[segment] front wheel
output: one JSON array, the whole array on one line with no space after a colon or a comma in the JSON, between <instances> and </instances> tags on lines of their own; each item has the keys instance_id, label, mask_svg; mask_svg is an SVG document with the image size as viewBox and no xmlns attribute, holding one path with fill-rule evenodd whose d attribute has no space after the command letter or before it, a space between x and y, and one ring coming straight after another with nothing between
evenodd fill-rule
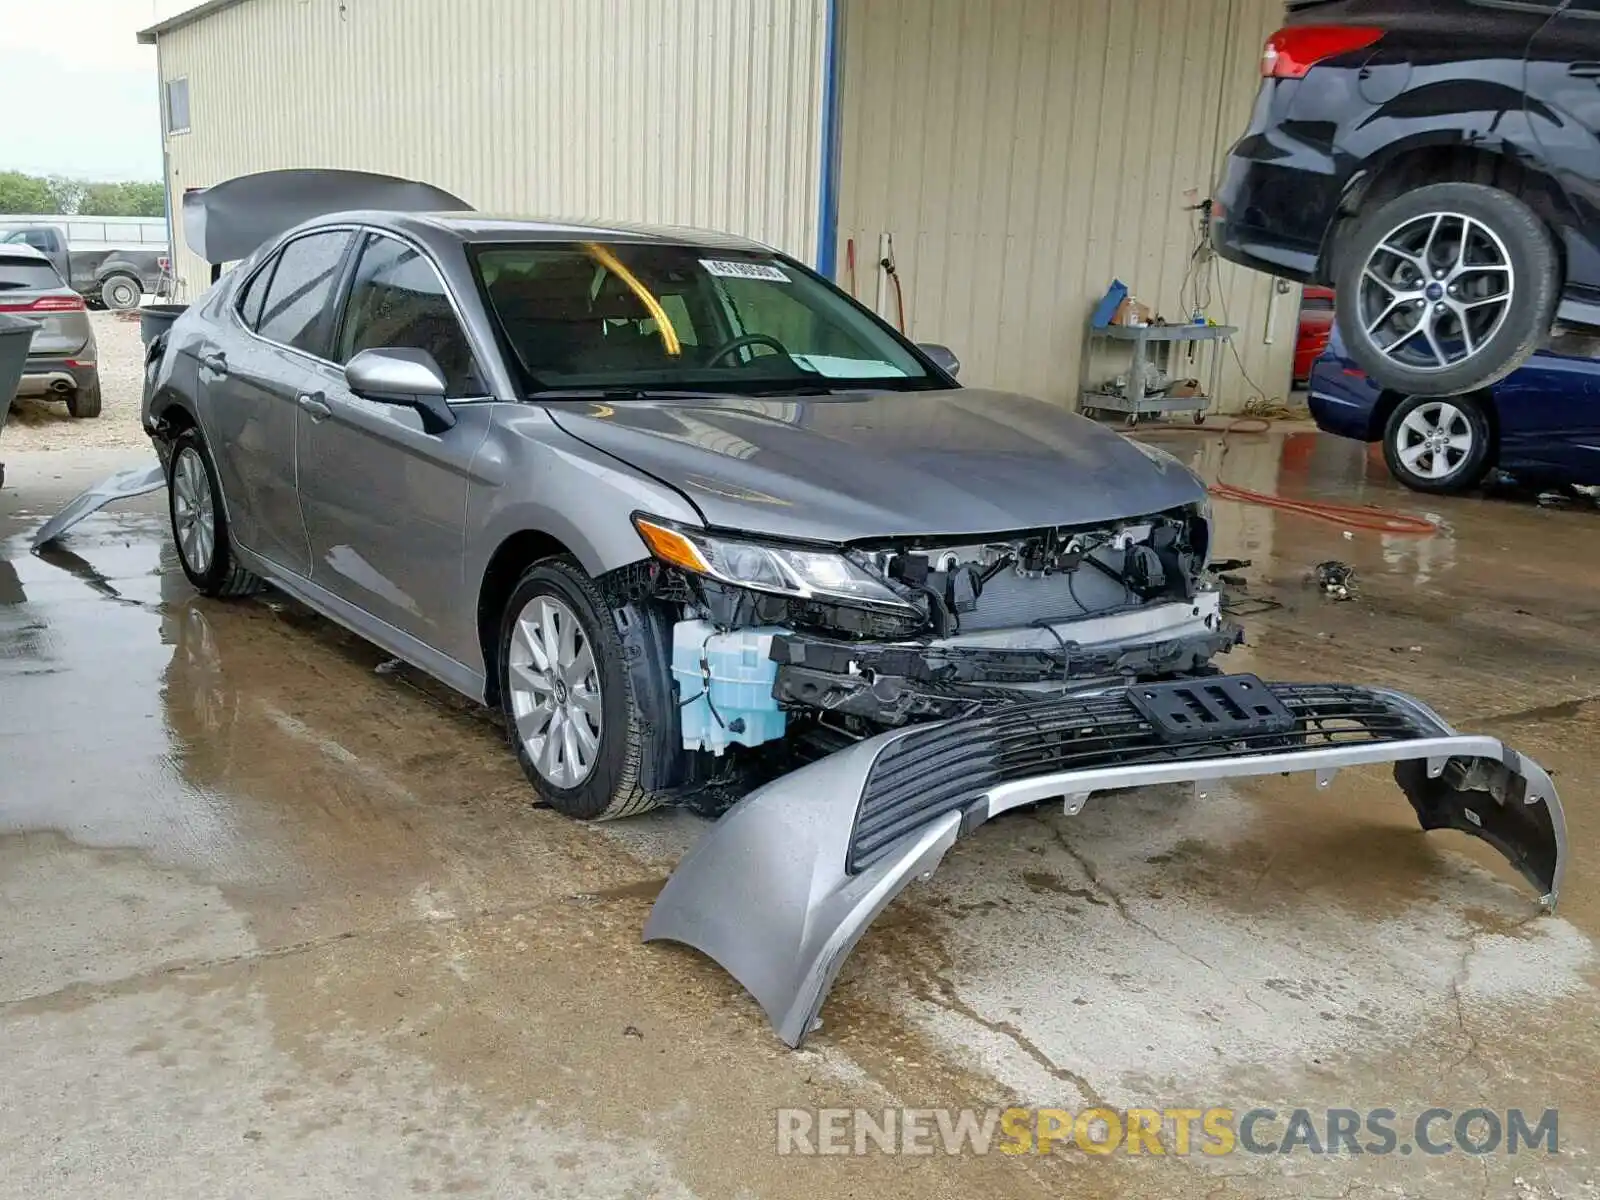
<instances>
[{"instance_id":1,"label":"front wheel","mask_svg":"<svg viewBox=\"0 0 1600 1200\"><path fill-rule=\"evenodd\" d=\"M1516 196L1491 186L1454 182L1425 186L1402 194L1363 216L1338 243L1336 317L1349 353L1379 385L1408 395L1451 396L1484 388L1518 368L1548 336L1561 290L1560 269L1551 234L1539 216Z\"/></svg>"},{"instance_id":2,"label":"front wheel","mask_svg":"<svg viewBox=\"0 0 1600 1200\"><path fill-rule=\"evenodd\" d=\"M1413 490L1437 494L1463 492L1478 484L1491 467L1491 428L1482 404L1474 397L1443 398L1416 396L1405 399L1393 412L1385 425L1383 448L1386 463L1397 480Z\"/></svg>"},{"instance_id":3,"label":"front wheel","mask_svg":"<svg viewBox=\"0 0 1600 1200\"><path fill-rule=\"evenodd\" d=\"M592 580L571 559L551 558L529 566L511 595L502 618L499 659L502 703L507 731L522 769L541 798L562 815L584 820L605 820L642 813L656 806L657 798L640 785L647 728L637 703L614 616Z\"/></svg>"},{"instance_id":4,"label":"front wheel","mask_svg":"<svg viewBox=\"0 0 1600 1200\"><path fill-rule=\"evenodd\" d=\"M221 492L211 460L198 429L185 429L175 440L167 464L169 511L180 564L191 584L206 597L227 597L247 594L260 589L261 579L236 563L230 541Z\"/></svg>"}]
</instances>

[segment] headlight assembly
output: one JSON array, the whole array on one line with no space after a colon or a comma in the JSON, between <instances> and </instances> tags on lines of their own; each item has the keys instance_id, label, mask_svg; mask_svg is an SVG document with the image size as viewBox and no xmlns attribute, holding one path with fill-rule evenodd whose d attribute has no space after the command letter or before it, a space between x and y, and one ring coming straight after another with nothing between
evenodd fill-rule
<instances>
[{"instance_id":1,"label":"headlight assembly","mask_svg":"<svg viewBox=\"0 0 1600 1200\"><path fill-rule=\"evenodd\" d=\"M780 595L904 611L918 611L877 576L840 553L740 539L635 516L634 523L642 539L657 560L724 583Z\"/></svg>"}]
</instances>

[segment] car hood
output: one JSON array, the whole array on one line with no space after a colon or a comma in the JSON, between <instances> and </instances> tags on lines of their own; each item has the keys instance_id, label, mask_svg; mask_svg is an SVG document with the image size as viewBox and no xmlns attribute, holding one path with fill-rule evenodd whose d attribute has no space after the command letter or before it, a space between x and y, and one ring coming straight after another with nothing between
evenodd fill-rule
<instances>
[{"instance_id":1,"label":"car hood","mask_svg":"<svg viewBox=\"0 0 1600 1200\"><path fill-rule=\"evenodd\" d=\"M683 491L711 525L774 536L840 542L897 535L989 534L1060 525L1083 525L1148 514L1197 501L1205 490L1194 474L1164 454L1153 461L1134 442L1079 415L1029 397L977 389L899 393L853 393L814 397L726 397L550 403L547 410L562 430Z\"/></svg>"}]
</instances>

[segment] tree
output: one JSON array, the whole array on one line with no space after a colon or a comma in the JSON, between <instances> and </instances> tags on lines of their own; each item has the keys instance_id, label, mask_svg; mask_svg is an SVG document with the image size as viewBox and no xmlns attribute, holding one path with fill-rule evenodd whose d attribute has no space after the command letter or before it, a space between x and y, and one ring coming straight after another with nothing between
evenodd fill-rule
<instances>
[{"instance_id":1,"label":"tree","mask_svg":"<svg viewBox=\"0 0 1600 1200\"><path fill-rule=\"evenodd\" d=\"M77 207L78 216L136 216L159 217L165 213L165 196L162 184L154 182L125 182L121 183L90 183L85 186L83 196Z\"/></svg>"},{"instance_id":2,"label":"tree","mask_svg":"<svg viewBox=\"0 0 1600 1200\"><path fill-rule=\"evenodd\" d=\"M165 214L165 192L161 182L89 182L62 176L39 177L19 172L0 172L0 214L28 213L97 216L130 216L159 217Z\"/></svg>"},{"instance_id":3,"label":"tree","mask_svg":"<svg viewBox=\"0 0 1600 1200\"><path fill-rule=\"evenodd\" d=\"M85 191L86 185L81 181L58 175L53 175L44 180L54 200L55 206L51 211L69 215L76 213Z\"/></svg>"},{"instance_id":4,"label":"tree","mask_svg":"<svg viewBox=\"0 0 1600 1200\"><path fill-rule=\"evenodd\" d=\"M28 213L37 214L58 213L60 209L47 181L41 178L17 172L0 172L0 213L13 214Z\"/></svg>"}]
</instances>

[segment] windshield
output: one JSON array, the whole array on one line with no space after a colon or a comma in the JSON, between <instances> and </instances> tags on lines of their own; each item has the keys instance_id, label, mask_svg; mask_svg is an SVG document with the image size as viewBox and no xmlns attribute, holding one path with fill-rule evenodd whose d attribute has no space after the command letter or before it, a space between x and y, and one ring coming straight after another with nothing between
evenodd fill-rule
<instances>
[{"instance_id":1,"label":"windshield","mask_svg":"<svg viewBox=\"0 0 1600 1200\"><path fill-rule=\"evenodd\" d=\"M932 375L914 353L831 286L771 254L652 244L525 243L475 247L472 257L484 294L512 351L536 390L640 389L763 392L856 385L907 389L949 386Z\"/></svg>"}]
</instances>

